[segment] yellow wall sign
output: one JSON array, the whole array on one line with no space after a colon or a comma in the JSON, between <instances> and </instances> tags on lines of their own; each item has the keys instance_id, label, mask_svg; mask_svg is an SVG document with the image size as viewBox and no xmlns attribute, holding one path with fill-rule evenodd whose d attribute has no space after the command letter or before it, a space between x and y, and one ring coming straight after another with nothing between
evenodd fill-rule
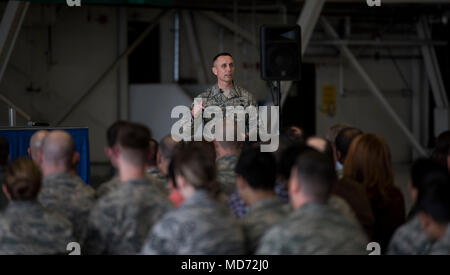
<instances>
[{"instance_id":1,"label":"yellow wall sign","mask_svg":"<svg viewBox=\"0 0 450 275\"><path fill-rule=\"evenodd\" d=\"M329 114L327 115L334 116L336 113L336 86L332 85L324 85L322 88L322 113Z\"/></svg>"}]
</instances>

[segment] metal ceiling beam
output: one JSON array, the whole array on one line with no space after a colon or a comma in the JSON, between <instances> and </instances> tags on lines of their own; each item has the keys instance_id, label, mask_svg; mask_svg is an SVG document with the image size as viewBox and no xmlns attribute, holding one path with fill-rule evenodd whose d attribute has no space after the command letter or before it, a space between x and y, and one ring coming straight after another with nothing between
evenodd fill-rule
<instances>
[{"instance_id":1,"label":"metal ceiling beam","mask_svg":"<svg viewBox=\"0 0 450 275\"><path fill-rule=\"evenodd\" d=\"M364 69L353 54L346 45L340 45L339 48L344 57L346 58L349 63L361 77L368 86L370 90L373 94L378 100L386 111L392 118L397 125L420 155L427 156L427 154L425 150L420 144L399 116L391 106L382 93L378 88L369 75ZM333 39L339 39L339 35L337 33L330 24L324 17L321 17L321 22L323 26L326 33Z\"/></svg>"},{"instance_id":2,"label":"metal ceiling beam","mask_svg":"<svg viewBox=\"0 0 450 275\"><path fill-rule=\"evenodd\" d=\"M54 121L53 126L59 126L72 112L76 110L79 105L93 92L102 84L105 79L121 65L121 62L127 58L144 40L150 33L159 23L160 19L166 14L167 14L168 10L162 10L153 20L153 21L141 34L117 59L113 62L89 89L85 92L70 106L67 109L61 117Z\"/></svg>"},{"instance_id":3,"label":"metal ceiling beam","mask_svg":"<svg viewBox=\"0 0 450 275\"><path fill-rule=\"evenodd\" d=\"M252 45L258 47L257 39L256 39L255 35L232 22L232 21L214 12L203 11L199 11L198 13L206 17L220 25L221 25L233 32L237 34L246 40ZM323 0L319 0L317 1L321 1Z\"/></svg>"},{"instance_id":4,"label":"metal ceiling beam","mask_svg":"<svg viewBox=\"0 0 450 275\"><path fill-rule=\"evenodd\" d=\"M7 5L2 18L0 25L0 83L2 79L10 58L13 49L20 30L29 6L30 2L16 1L8 1Z\"/></svg>"}]
</instances>

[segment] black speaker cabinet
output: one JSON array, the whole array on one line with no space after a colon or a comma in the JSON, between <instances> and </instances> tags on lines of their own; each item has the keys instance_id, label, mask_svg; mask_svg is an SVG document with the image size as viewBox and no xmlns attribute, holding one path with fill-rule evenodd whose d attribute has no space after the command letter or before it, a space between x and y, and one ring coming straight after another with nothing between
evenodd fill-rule
<instances>
[{"instance_id":1,"label":"black speaker cabinet","mask_svg":"<svg viewBox=\"0 0 450 275\"><path fill-rule=\"evenodd\" d=\"M263 80L269 80L274 81L278 80L282 81L299 81L301 78L301 30L299 25L263 25L260 29L261 62L261 76Z\"/></svg>"}]
</instances>

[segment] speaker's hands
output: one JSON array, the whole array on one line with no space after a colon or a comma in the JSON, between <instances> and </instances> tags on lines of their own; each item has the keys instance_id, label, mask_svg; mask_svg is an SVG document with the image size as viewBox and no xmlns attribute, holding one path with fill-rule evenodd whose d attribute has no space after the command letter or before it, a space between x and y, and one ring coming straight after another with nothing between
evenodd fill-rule
<instances>
[{"instance_id":1,"label":"speaker's hands","mask_svg":"<svg viewBox=\"0 0 450 275\"><path fill-rule=\"evenodd\" d=\"M196 104L193 107L191 113L192 111L192 116L195 118L201 113L203 109L205 109L204 105L204 101L202 100L200 105Z\"/></svg>"}]
</instances>

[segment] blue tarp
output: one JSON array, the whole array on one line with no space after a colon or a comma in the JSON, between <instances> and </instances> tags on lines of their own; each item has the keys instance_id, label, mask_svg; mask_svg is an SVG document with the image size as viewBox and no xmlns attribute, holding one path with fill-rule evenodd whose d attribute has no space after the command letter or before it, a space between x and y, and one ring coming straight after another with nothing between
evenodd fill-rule
<instances>
[{"instance_id":1,"label":"blue tarp","mask_svg":"<svg viewBox=\"0 0 450 275\"><path fill-rule=\"evenodd\" d=\"M31 128L14 128L0 129L0 136L5 137L9 143L10 163L16 158L24 156L28 156L28 149L31 136L38 130L64 130L71 134L74 140L76 150L80 155L80 161L77 168L78 174L83 180L85 182L90 185L90 171L89 136L88 128L51 128L35 127Z\"/></svg>"}]
</instances>

